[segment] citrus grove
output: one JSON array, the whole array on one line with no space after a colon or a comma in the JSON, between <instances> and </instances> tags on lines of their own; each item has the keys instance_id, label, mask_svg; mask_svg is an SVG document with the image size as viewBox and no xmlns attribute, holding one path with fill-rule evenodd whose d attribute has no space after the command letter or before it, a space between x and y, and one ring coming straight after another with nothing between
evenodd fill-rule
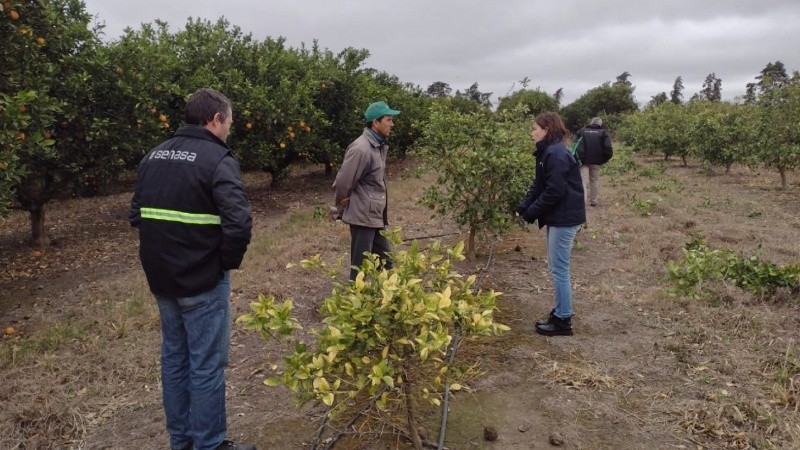
<instances>
[{"instance_id":1,"label":"citrus grove","mask_svg":"<svg viewBox=\"0 0 800 450\"><path fill-rule=\"evenodd\" d=\"M317 344L297 343L267 384L289 386L300 400L330 406L325 420L368 406L406 417L406 432L416 449L423 445L417 426L418 405L439 404L466 374L445 360L461 337L497 335L510 329L493 318L499 292L477 290L475 276L462 277L453 268L456 262L475 255L481 236L506 233L514 223L509 212L528 186L534 169L529 134L531 117L546 110L559 110L574 133L593 116L601 116L615 137L642 154L701 161L707 171L741 165L778 171L782 188L789 188L789 177L800 165L800 74L788 75L781 62L769 63L748 89L748 97L732 102L720 101L720 80L710 76L707 89L684 103L678 82L670 100L664 92L640 110L627 72L590 90L568 105L560 106L561 90L553 94L524 88L500 99L497 112L476 84L452 96L446 83L435 82L425 91L390 74L367 67L368 49L347 48L335 53L314 43L291 48L282 37L259 40L225 20L190 19L175 33L166 22L156 21L108 40L80 0L4 0L0 20L0 218L21 210L30 216L30 242L39 248L49 245L44 211L51 200L101 195L122 176L131 174L144 154L180 127L187 97L199 87L212 87L226 94L234 103L234 122L229 142L246 172L268 172L271 184L285 182L293 165L316 164L332 175L348 143L362 131L364 105L381 99L403 112L390 137L392 157L414 154L436 182L423 190L422 202L438 216L447 217L468 232L467 245L419 247L396 251L397 268L389 273L368 258L355 283L336 284L322 305L323 327L310 332ZM239 324L268 338L302 333L292 316L293 304L262 295ZM758 280L772 279L777 268L736 262L724 272L737 274L753 266ZM710 268L671 268L672 277L691 280L718 272L716 263ZM325 263L313 255L300 265L325 271ZM655 204L633 199L645 216ZM709 250L695 248L692 261L704 259ZM628 160L619 154L614 164L622 171ZM21 334L12 326L5 327L4 337ZM782 279L797 280L794 265Z\"/></svg>"}]
</instances>

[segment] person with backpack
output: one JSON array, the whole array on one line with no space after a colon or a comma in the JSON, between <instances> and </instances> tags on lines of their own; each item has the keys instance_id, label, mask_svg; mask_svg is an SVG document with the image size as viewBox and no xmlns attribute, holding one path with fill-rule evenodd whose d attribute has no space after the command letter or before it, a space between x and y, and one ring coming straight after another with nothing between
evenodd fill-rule
<instances>
[{"instance_id":1,"label":"person with backpack","mask_svg":"<svg viewBox=\"0 0 800 450\"><path fill-rule=\"evenodd\" d=\"M576 142L580 141L577 150L577 156L581 164L580 171L584 186L584 191L588 193L587 199L592 207L596 207L599 203L599 182L601 166L610 160L613 156L613 149L610 136L606 130L602 128L602 119L598 117L591 118L589 125L580 129L576 134Z\"/></svg>"},{"instance_id":2,"label":"person with backpack","mask_svg":"<svg viewBox=\"0 0 800 450\"><path fill-rule=\"evenodd\" d=\"M536 116L530 138L535 142L535 176L526 195L517 206L516 213L529 223L538 222L539 229L546 226L547 260L554 286L555 304L548 318L538 321L535 329L537 334L549 336L565 336L573 334L571 319L573 313L570 274L571 251L576 234L581 226L586 220L586 209L579 165L564 142L569 134L560 116L554 112L546 112Z\"/></svg>"}]
</instances>

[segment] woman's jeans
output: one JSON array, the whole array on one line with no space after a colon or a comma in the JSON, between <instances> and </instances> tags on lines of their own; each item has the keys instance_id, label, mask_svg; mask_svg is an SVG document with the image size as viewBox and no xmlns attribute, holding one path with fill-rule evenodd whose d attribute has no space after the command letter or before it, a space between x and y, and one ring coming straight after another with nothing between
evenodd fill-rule
<instances>
[{"instance_id":1,"label":"woman's jeans","mask_svg":"<svg viewBox=\"0 0 800 450\"><path fill-rule=\"evenodd\" d=\"M559 227L547 226L547 239L548 265L554 285L555 299L555 316L564 319L570 318L573 314L572 307L572 292L570 278L570 264L571 252L574 239L581 225L568 227Z\"/></svg>"},{"instance_id":2,"label":"woman's jeans","mask_svg":"<svg viewBox=\"0 0 800 450\"><path fill-rule=\"evenodd\" d=\"M195 450L213 449L220 445L226 434L225 383L224 374L228 362L231 327L230 284L229 272L226 271L222 280L211 290L192 297L170 297L156 296L161 318L162 332L161 366L163 401L171 448L176 449L184 448L193 443Z\"/></svg>"}]
</instances>

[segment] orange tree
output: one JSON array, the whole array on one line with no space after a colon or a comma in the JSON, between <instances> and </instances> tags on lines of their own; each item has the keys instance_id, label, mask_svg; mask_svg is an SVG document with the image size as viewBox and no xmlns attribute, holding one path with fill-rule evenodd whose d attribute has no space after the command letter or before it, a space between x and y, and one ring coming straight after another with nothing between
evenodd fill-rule
<instances>
[{"instance_id":1,"label":"orange tree","mask_svg":"<svg viewBox=\"0 0 800 450\"><path fill-rule=\"evenodd\" d=\"M782 189L787 189L787 172L800 168L800 102L800 79L795 79L788 84L768 91L759 97L759 104L761 113L758 123L758 133L760 137L756 153L757 158L756 162L778 171L781 179Z\"/></svg>"},{"instance_id":2,"label":"orange tree","mask_svg":"<svg viewBox=\"0 0 800 450\"><path fill-rule=\"evenodd\" d=\"M434 101L422 89L409 83L403 83L396 76L383 72L378 72L372 77L373 81L368 91L370 102L382 100L387 102L393 108L401 111L401 115L396 118L390 141L390 152L396 156L405 156L406 152L414 145L421 136L421 129L416 125L427 121L428 110Z\"/></svg>"},{"instance_id":3,"label":"orange tree","mask_svg":"<svg viewBox=\"0 0 800 450\"><path fill-rule=\"evenodd\" d=\"M694 117L693 125L689 134L691 153L699 157L710 164L724 167L727 174L733 164L746 162L755 152L757 138L758 108L752 105L736 105L726 102L693 101L689 110Z\"/></svg>"},{"instance_id":4,"label":"orange tree","mask_svg":"<svg viewBox=\"0 0 800 450\"><path fill-rule=\"evenodd\" d=\"M120 146L120 157L126 169L134 169L143 155L159 142L169 137L183 119L182 102L184 93L175 86L173 78L181 68L181 63L177 55L166 23L158 21L154 25L146 24L136 31L129 29L118 39L102 48L102 54L113 77L114 95L106 106L117 123L117 140L116 145Z\"/></svg>"},{"instance_id":5,"label":"orange tree","mask_svg":"<svg viewBox=\"0 0 800 450\"><path fill-rule=\"evenodd\" d=\"M525 107L494 114L487 110L469 114L464 114L449 108L444 102L439 102L431 108L429 121L422 127L423 137L418 152L426 162L426 167L437 174L436 183L425 189L422 202L442 216L451 216L459 225L469 230L467 254L472 258L475 254L475 236L480 231L503 233L509 228L514 207L522 197L530 183L534 170L532 143L527 135L530 128L530 118L525 117Z\"/></svg>"},{"instance_id":6,"label":"orange tree","mask_svg":"<svg viewBox=\"0 0 800 450\"><path fill-rule=\"evenodd\" d=\"M103 107L106 102L99 99L113 91L108 85L110 81L104 59L98 57L99 42L96 31L88 28L91 18L80 0L7 0L0 23L3 44L0 48L0 90L4 102L2 146L10 167L14 167L13 207L30 212L32 243L45 246L47 239L44 224L44 206L50 199L74 194L106 178L112 177L119 165L117 152L109 140L112 123ZM10 140L7 127L18 128ZM20 114L12 113L15 106Z\"/></svg>"},{"instance_id":7,"label":"orange tree","mask_svg":"<svg viewBox=\"0 0 800 450\"><path fill-rule=\"evenodd\" d=\"M623 116L618 129L618 135L636 151L651 155L663 153L665 161L674 156L680 157L684 166L688 164L691 147L691 132L694 126L695 116L690 110L691 106L686 106L667 102L649 108L641 112L636 112ZM694 105L696 110L699 105Z\"/></svg>"}]
</instances>

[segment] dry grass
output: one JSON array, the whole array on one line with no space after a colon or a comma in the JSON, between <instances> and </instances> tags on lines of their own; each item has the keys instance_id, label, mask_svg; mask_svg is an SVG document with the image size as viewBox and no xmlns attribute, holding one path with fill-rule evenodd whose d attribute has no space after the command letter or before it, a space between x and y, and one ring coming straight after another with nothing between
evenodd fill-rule
<instances>
[{"instance_id":1,"label":"dry grass","mask_svg":"<svg viewBox=\"0 0 800 450\"><path fill-rule=\"evenodd\" d=\"M684 244L700 237L712 248L724 248L779 264L795 264L800 250L800 194L796 187L781 192L776 176L735 167L730 175L710 175L695 166L625 155L621 150L604 170L600 208L590 208L588 227L579 234L573 255L573 277L577 312L574 338L543 338L533 335L531 322L550 309L552 296L540 230L515 230L493 245L491 262L486 269L489 241L479 250L480 260L463 265L463 271L479 272L484 285L503 292L498 319L512 326L511 332L491 340L465 343L459 355L467 368L477 364L485 376L471 384L475 392L451 408L481 412L474 420L451 423L452 448L540 448L531 435L518 432L521 418L543 431L562 430L573 448L800 448L800 298L791 290L763 299L721 282L704 283L701 299L672 297L665 263L679 259ZM55 246L38 258L22 245L27 219L18 215L0 222L0 278L5 325L14 325L18 333L0 338L0 402L7 406L0 413L0 448L156 448L166 442L160 407L158 363L159 317L137 263L135 234L124 223L129 193L98 199L77 199L50 205ZM330 202L330 180L309 168L298 170L284 188L269 188L266 177L249 174L246 183L256 214L254 238L242 268L233 275L234 315L242 314L259 293L294 299L299 319L306 328L318 325L318 304L330 290L330 280L285 266L316 254L345 274L349 243L347 226L322 220L318 212ZM266 390L261 383L266 361L280 358L284 349L235 329L230 380L231 430L269 448L291 448L311 435L298 424L307 424L306 411L289 408L291 397L286 391ZM414 177L411 162L393 165L390 217L407 238L457 232L453 223L434 218L416 202L429 177ZM496 447L485 447L479 433L491 416L501 435ZM347 448L406 448L404 441L362 444L351 438ZM380 423L364 431L371 440L393 427ZM455 233L446 240L464 238Z\"/></svg>"}]
</instances>

